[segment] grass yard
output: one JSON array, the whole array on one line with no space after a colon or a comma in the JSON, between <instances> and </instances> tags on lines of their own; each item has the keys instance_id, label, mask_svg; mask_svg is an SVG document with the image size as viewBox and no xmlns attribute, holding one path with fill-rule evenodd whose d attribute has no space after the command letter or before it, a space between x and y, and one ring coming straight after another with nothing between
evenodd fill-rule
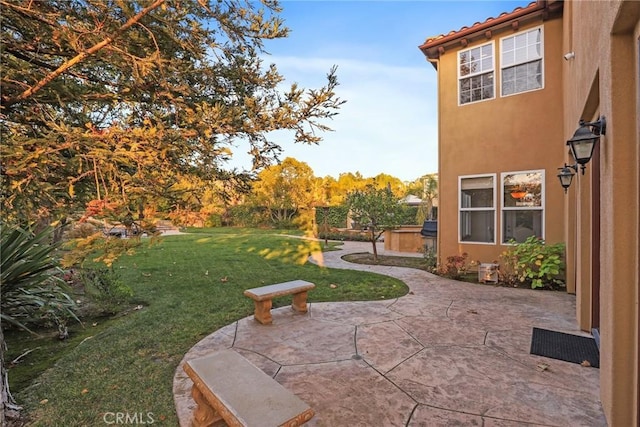
<instances>
[{"instance_id":1,"label":"grass yard","mask_svg":"<svg viewBox=\"0 0 640 427\"><path fill-rule=\"evenodd\" d=\"M179 361L190 348L209 333L253 313L253 302L241 293L248 288L302 278L317 284L309 294L309 302L393 299L407 293L407 287L400 280L365 272L321 268L305 261L310 253L321 249L320 244L277 234L273 230L219 229L194 230L189 234L164 237L160 244L138 248L135 255L122 257L113 267L134 291L134 308L111 319L91 319L83 326L71 325L69 340L59 341L51 335L39 338L13 333L6 335L9 349L5 360L10 361L28 351L10 371L11 390L29 418L30 426L104 426L106 413L114 421L112 413L138 414L140 419L152 412L154 424L177 426L172 393L172 380ZM290 297L274 301L274 307L290 303Z\"/></svg>"}]
</instances>

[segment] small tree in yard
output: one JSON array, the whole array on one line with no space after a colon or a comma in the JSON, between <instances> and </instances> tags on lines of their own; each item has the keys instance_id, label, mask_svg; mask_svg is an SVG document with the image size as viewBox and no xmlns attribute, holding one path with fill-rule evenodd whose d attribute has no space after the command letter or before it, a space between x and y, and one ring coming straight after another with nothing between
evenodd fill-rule
<instances>
[{"instance_id":1,"label":"small tree in yard","mask_svg":"<svg viewBox=\"0 0 640 427\"><path fill-rule=\"evenodd\" d=\"M378 189L372 185L368 185L364 190L357 190L348 194L347 201L353 220L367 228L370 242L372 243L374 259L377 261L377 253L376 242L385 230L397 228L401 220L403 207L400 203L400 201L388 188Z\"/></svg>"}]
</instances>

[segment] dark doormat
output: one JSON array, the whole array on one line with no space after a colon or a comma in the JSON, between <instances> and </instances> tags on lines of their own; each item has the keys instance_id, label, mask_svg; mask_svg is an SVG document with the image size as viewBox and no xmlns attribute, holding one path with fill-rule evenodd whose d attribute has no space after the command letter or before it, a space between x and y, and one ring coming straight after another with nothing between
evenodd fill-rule
<instances>
[{"instance_id":1,"label":"dark doormat","mask_svg":"<svg viewBox=\"0 0 640 427\"><path fill-rule=\"evenodd\" d=\"M592 367L599 368L599 351L595 339L588 337L569 334L560 332L537 328L533 327L531 347L530 353L537 355L579 364L583 364L587 360Z\"/></svg>"}]
</instances>

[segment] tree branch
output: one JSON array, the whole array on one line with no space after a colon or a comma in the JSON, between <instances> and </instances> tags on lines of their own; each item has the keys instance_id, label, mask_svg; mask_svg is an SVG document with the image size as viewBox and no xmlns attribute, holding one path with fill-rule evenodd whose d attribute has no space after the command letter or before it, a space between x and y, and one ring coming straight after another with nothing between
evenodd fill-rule
<instances>
[{"instance_id":1,"label":"tree branch","mask_svg":"<svg viewBox=\"0 0 640 427\"><path fill-rule=\"evenodd\" d=\"M7 1L0 1L0 6L12 9L23 16L26 16L48 25L55 28L55 21L49 20L44 17L42 13L37 12L33 10L29 7L25 8Z\"/></svg>"},{"instance_id":2,"label":"tree branch","mask_svg":"<svg viewBox=\"0 0 640 427\"><path fill-rule=\"evenodd\" d=\"M122 33L135 24L144 16L161 5L166 0L156 0L149 6L139 12L138 14L131 18L116 31L113 35L108 37L71 59L67 61L51 73L46 76L32 87L26 90L16 97L2 102L3 106L7 107L19 102L26 100L63 73L70 68L79 63L87 57L93 54L111 43L121 35Z\"/></svg>"},{"instance_id":3,"label":"tree branch","mask_svg":"<svg viewBox=\"0 0 640 427\"><path fill-rule=\"evenodd\" d=\"M49 70L55 70L55 66L51 64L41 61L34 57L29 56L9 46L5 51L11 54L17 58L33 64L42 68L45 68ZM85 76L75 73L71 73L72 76L86 80L90 80Z\"/></svg>"}]
</instances>

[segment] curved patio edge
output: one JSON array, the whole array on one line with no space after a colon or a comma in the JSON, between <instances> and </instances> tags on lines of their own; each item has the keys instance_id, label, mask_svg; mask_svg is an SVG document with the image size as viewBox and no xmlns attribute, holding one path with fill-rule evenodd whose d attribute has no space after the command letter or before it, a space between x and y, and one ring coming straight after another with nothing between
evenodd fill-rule
<instances>
[{"instance_id":1,"label":"curved patio edge","mask_svg":"<svg viewBox=\"0 0 640 427\"><path fill-rule=\"evenodd\" d=\"M500 423L524 423L546 425L606 425L599 399L599 370L529 354L532 327L546 328L582 335L575 322L575 297L566 293L505 288L453 281L416 269L354 264L341 260L346 253L369 251L371 244L347 242L342 250L324 253L323 266L369 271L398 278L407 284L410 292L397 299L378 301L309 303L309 313L302 314L285 307L272 310L273 325L261 325L249 316L217 330L199 342L186 353L174 374L173 391L180 426L188 427L195 404L190 395L192 383L182 368L183 362L222 349L233 348L314 408L316 415L307 426L378 425L392 426L429 425Z\"/></svg>"}]
</instances>

